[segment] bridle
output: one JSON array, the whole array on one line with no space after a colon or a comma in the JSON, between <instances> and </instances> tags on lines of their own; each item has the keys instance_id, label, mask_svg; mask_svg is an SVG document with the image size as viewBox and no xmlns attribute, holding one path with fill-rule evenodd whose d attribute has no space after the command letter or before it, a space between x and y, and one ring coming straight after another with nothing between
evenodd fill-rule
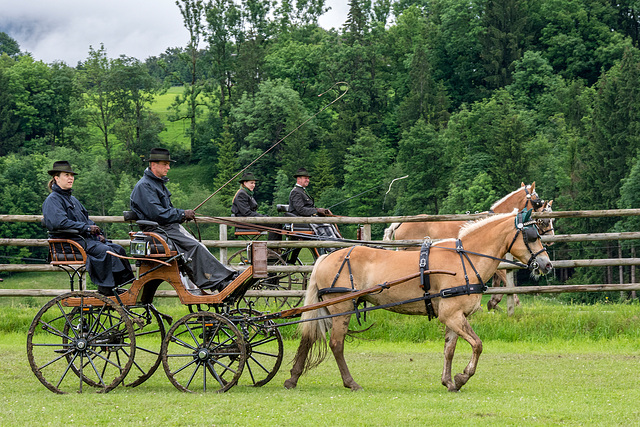
<instances>
[{"instance_id":1,"label":"bridle","mask_svg":"<svg viewBox=\"0 0 640 427\"><path fill-rule=\"evenodd\" d=\"M544 200L540 198L539 198L538 194L534 191L530 193L528 188L525 184L524 189L526 196L525 208L527 208L530 203L531 205L533 210L537 211L539 209L544 206Z\"/></svg>"},{"instance_id":2,"label":"bridle","mask_svg":"<svg viewBox=\"0 0 640 427\"><path fill-rule=\"evenodd\" d=\"M547 252L543 244L542 249L535 253L531 248L530 244L541 238L540 235L537 221L531 219L532 210L526 208L516 214L515 220L516 232L507 252L510 252L517 239L519 234L521 234L525 245L531 256L530 257L527 263L527 269L534 270L539 268L537 261L537 256L543 252Z\"/></svg>"}]
</instances>

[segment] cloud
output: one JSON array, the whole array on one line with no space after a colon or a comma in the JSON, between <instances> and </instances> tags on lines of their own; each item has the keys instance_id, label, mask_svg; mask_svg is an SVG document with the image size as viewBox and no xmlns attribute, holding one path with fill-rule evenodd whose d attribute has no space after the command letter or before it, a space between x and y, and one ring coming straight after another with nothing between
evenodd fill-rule
<instances>
[{"instance_id":1,"label":"cloud","mask_svg":"<svg viewBox=\"0 0 640 427\"><path fill-rule=\"evenodd\" d=\"M182 23L182 18L174 0L110 0L106 1L84 0L20 0L0 0L0 30L5 32L18 41L22 50L32 53L34 58L49 63L59 59L71 65L87 58L90 45L97 49L103 42L110 57L117 57L123 54L141 59L164 52L166 48L185 45L188 40L188 34Z\"/></svg>"},{"instance_id":2,"label":"cloud","mask_svg":"<svg viewBox=\"0 0 640 427\"><path fill-rule=\"evenodd\" d=\"M103 43L107 51L108 56L113 58L123 55L134 57L141 60L163 53L167 48L185 46L188 41L188 31L184 28L181 13L173 0L0 0L0 31L5 32L19 43L21 50L30 52L36 60L41 60L47 63L62 61L72 66L87 59L90 45L96 49ZM327 0L327 5L333 9L320 18L320 25L326 28L340 28L344 22L348 9L348 2L341 0Z\"/></svg>"}]
</instances>

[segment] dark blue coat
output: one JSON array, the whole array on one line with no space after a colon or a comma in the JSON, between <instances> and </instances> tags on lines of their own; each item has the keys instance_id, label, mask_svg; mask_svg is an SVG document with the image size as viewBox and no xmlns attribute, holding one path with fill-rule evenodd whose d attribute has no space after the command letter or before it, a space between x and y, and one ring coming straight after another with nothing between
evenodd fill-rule
<instances>
[{"instance_id":1,"label":"dark blue coat","mask_svg":"<svg viewBox=\"0 0 640 427\"><path fill-rule=\"evenodd\" d=\"M70 229L77 230L87 237L89 234L89 225L96 225L88 216L88 212L80 202L71 194L73 190L63 190L54 182L51 194L45 200L42 207L42 211L44 218L44 223L48 230L53 231L57 230Z\"/></svg>"},{"instance_id":2,"label":"dark blue coat","mask_svg":"<svg viewBox=\"0 0 640 427\"><path fill-rule=\"evenodd\" d=\"M170 199L171 194L165 185L169 178L158 178L147 168L144 172L143 176L134 187L130 197L130 204L131 210L135 212L139 219L154 221L161 225L184 222L185 218L184 210L173 207Z\"/></svg>"}]
</instances>

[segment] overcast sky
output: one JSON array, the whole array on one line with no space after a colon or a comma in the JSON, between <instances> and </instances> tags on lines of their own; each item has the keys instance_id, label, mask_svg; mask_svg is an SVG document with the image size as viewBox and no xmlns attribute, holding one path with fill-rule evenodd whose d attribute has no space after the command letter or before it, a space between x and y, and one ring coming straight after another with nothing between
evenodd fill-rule
<instances>
[{"instance_id":1,"label":"overcast sky","mask_svg":"<svg viewBox=\"0 0 640 427\"><path fill-rule=\"evenodd\" d=\"M5 32L18 42L22 51L30 52L35 59L49 63L60 60L71 66L87 59L90 45L97 49L104 42L108 57L114 58L123 54L143 60L150 56L158 55L170 47L184 47L188 40L188 34L183 25L181 13L173 0L0 0L0 32ZM326 0L326 5L333 8L320 18L320 25L326 28L340 28L346 19L349 3L345 0Z\"/></svg>"}]
</instances>

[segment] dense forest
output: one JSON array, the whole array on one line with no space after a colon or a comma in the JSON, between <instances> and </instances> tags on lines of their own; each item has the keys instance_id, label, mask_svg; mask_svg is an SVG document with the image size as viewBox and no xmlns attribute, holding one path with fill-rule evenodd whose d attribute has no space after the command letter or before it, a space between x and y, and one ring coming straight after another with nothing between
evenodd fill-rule
<instances>
[{"instance_id":1,"label":"dense forest","mask_svg":"<svg viewBox=\"0 0 640 427\"><path fill-rule=\"evenodd\" d=\"M270 1L244 0L177 0L176 5L190 36L189 43L144 60L128 57L109 58L107 46L89 47L87 59L73 66L61 62L46 64L24 51L8 34L0 33L0 214L38 214L46 194L47 170L54 160L69 159L81 174L74 191L93 215L119 215L128 204L129 193L145 166L142 159L154 145L170 148L180 168L193 168L192 178L169 183L177 205L193 207L312 115L316 115L250 168L260 181L255 193L262 212L275 214L275 204L286 202L296 168L305 167L313 174L310 191L318 204L343 215L362 216L450 213L485 210L495 201L525 183L535 182L540 197L554 200L554 210L630 208L640 207L640 164L637 157L640 146L640 23L636 1L595 0L349 0L349 16L342 29L326 30L316 24L326 8L324 0ZM557 222L563 233L637 230L638 219L606 219ZM226 216L237 184L233 181L200 212ZM0 235L18 238L43 236L39 226L0 223ZM171 87L182 88L163 119L152 107L155 98ZM160 135L168 122L182 122L185 137L166 141ZM574 250L575 257L589 257L608 248L583 244L563 247ZM579 281L601 283L606 272L592 269L578 272ZM346 95L326 109L322 109L346 90ZM391 181L406 174L408 178L388 187ZM23 247L20 256L30 255Z\"/></svg>"}]
</instances>

